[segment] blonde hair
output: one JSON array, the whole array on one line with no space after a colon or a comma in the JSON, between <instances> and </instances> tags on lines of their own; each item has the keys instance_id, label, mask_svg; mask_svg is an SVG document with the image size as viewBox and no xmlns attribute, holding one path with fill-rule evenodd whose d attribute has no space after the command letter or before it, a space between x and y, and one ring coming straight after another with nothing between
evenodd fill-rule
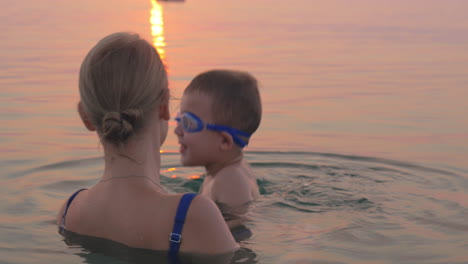
<instances>
[{"instance_id":1,"label":"blonde hair","mask_svg":"<svg viewBox=\"0 0 468 264\"><path fill-rule=\"evenodd\" d=\"M141 38L138 34L123 32L118 32L105 37L96 44L86 56L81 66L79 80L79 87L81 102L91 122L95 127L102 140L118 145L124 144L143 127L157 106L169 97L167 74L159 55L154 47L147 41Z\"/></svg>"},{"instance_id":2,"label":"blonde hair","mask_svg":"<svg viewBox=\"0 0 468 264\"><path fill-rule=\"evenodd\" d=\"M248 72L231 70L211 70L199 74L193 79L185 90L184 94L195 92L199 92L212 97L213 99L212 111L215 124L230 126L239 130L252 134L257 130L260 124L262 113L262 108L260 95L256 78Z\"/></svg>"}]
</instances>

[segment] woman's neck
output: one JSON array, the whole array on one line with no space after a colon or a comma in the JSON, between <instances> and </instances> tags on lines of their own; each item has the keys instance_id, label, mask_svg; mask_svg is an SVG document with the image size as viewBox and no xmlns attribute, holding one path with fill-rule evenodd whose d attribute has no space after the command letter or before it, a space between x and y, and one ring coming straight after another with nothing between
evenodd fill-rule
<instances>
[{"instance_id":1,"label":"woman's neck","mask_svg":"<svg viewBox=\"0 0 468 264\"><path fill-rule=\"evenodd\" d=\"M105 155L104 154L105 164L104 172L101 181L105 181L111 178L117 178L133 176L147 177L152 181L158 183L160 182L160 152L159 145L160 144L153 144L152 140L132 140L125 145L119 148L112 145L107 145L103 143Z\"/></svg>"}]
</instances>

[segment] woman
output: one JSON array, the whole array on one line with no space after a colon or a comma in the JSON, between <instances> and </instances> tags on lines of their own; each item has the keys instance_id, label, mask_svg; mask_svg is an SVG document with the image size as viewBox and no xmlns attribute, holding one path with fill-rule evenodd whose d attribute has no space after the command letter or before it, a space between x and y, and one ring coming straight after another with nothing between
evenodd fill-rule
<instances>
[{"instance_id":1,"label":"woman","mask_svg":"<svg viewBox=\"0 0 468 264\"><path fill-rule=\"evenodd\" d=\"M235 251L237 246L217 207L210 199L200 196L173 194L166 193L160 184L160 147L166 139L170 115L168 107L169 93L166 70L156 50L152 45L135 34L127 33L115 33L104 38L90 51L82 63L79 80L80 100L78 104L78 111L85 126L89 131L96 131L103 146L105 165L101 180L90 188L77 191L65 202L57 216L57 220L62 234L68 232L115 241L133 248L140 248L158 250L168 250L171 256L176 256L178 251L190 253L221 254ZM179 220L175 221L176 213Z\"/></svg>"}]
</instances>

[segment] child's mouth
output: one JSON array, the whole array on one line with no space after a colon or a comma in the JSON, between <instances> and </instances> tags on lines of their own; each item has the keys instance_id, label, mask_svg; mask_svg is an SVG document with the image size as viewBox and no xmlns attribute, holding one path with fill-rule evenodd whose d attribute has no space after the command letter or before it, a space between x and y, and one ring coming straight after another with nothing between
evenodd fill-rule
<instances>
[{"instance_id":1,"label":"child's mouth","mask_svg":"<svg viewBox=\"0 0 468 264\"><path fill-rule=\"evenodd\" d=\"M179 152L182 154L185 153L186 149L187 149L186 145L182 144L180 144Z\"/></svg>"}]
</instances>

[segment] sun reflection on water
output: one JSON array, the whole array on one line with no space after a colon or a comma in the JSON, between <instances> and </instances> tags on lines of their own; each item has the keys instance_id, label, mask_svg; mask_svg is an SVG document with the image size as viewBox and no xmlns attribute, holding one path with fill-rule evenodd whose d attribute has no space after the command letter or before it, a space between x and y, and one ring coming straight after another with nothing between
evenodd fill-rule
<instances>
[{"instance_id":1,"label":"sun reflection on water","mask_svg":"<svg viewBox=\"0 0 468 264\"><path fill-rule=\"evenodd\" d=\"M164 63L166 57L165 50L166 42L165 44L164 31L163 10L161 5L155 0L151 0L152 4L151 14L150 18L151 28L151 32L153 44L157 50Z\"/></svg>"}]
</instances>

